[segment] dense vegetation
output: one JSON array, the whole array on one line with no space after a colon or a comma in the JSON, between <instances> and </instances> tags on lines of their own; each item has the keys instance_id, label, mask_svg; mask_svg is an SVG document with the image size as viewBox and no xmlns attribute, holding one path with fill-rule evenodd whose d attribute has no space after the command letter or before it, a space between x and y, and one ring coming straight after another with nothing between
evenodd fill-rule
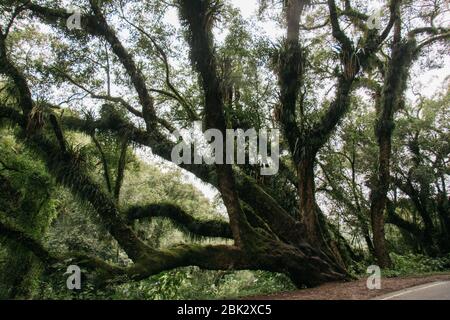
<instances>
[{"instance_id":1,"label":"dense vegetation","mask_svg":"<svg viewBox=\"0 0 450 320\"><path fill-rule=\"evenodd\" d=\"M366 1L259 0L258 15L246 21L232 3L222 0L135 1L131 0L43 1L0 0L0 299L34 298L131 299L216 298L261 294L314 286L328 281L351 280L366 273L368 265L378 264L386 277L450 270L450 126L450 90L448 72L449 9L443 1L386 1L379 23L374 29ZM272 176L261 175L259 165L171 164L171 152L177 143L172 134L177 129L190 128L195 121L202 121L204 129L281 129L281 155L279 172ZM448 77L430 96L415 81L427 70L439 70ZM67 290L65 270L70 264L82 267L82 290ZM284 31L281 37L261 32L261 23L272 23ZM67 21L73 18L72 4L80 7L80 28L68 28Z\"/></svg>"}]
</instances>

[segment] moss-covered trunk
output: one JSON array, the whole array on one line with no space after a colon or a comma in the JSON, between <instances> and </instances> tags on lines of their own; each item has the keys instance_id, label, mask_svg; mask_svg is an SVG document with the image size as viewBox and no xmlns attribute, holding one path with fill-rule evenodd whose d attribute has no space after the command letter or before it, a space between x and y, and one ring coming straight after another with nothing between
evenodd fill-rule
<instances>
[{"instance_id":1,"label":"moss-covered trunk","mask_svg":"<svg viewBox=\"0 0 450 320\"><path fill-rule=\"evenodd\" d=\"M310 157L306 157L301 160L298 169L298 177L299 181L298 185L299 199L299 218L306 231L306 236L309 242L319 245L323 242L321 237L316 209L315 191L314 170L314 160Z\"/></svg>"},{"instance_id":2,"label":"moss-covered trunk","mask_svg":"<svg viewBox=\"0 0 450 320\"><path fill-rule=\"evenodd\" d=\"M390 266L391 262L386 245L384 225L385 227L384 216L387 200L387 193L389 186L389 167L391 147L390 138L388 139L382 139L379 144L379 175L376 188L372 190L371 199L371 219L373 238L374 252L380 267L385 268Z\"/></svg>"},{"instance_id":3,"label":"moss-covered trunk","mask_svg":"<svg viewBox=\"0 0 450 320\"><path fill-rule=\"evenodd\" d=\"M403 95L406 88L406 83L415 45L414 41L402 41L401 36L401 22L399 9L397 9L394 30L394 37L391 48L392 50L392 56L385 73L384 85L380 104L378 107L378 119L375 128L375 134L377 138L378 146L378 168L377 177L372 187L370 199L372 203L370 207L374 249L376 257L380 266L385 268L391 266L392 263L389 256L386 243L384 225L385 224L384 217L388 199L387 195L390 185L390 166L392 147L392 135L395 127L394 118L396 112L401 106L403 99Z\"/></svg>"}]
</instances>

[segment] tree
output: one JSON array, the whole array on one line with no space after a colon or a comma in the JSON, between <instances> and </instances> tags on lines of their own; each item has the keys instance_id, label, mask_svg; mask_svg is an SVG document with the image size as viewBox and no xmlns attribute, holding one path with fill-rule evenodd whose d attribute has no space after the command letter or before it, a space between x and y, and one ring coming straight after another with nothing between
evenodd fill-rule
<instances>
[{"instance_id":1,"label":"tree","mask_svg":"<svg viewBox=\"0 0 450 320\"><path fill-rule=\"evenodd\" d=\"M389 20L381 32L360 27L368 18L346 3L343 10L330 0L326 5L317 5L317 12L326 12L326 22L317 27L307 27L299 22L310 2L298 0L282 1L286 35L278 49L272 50L264 46L246 51L230 41L219 51L212 31L221 16L233 11L220 1L206 0L175 1L182 25L189 57L178 56L183 65L178 75L169 61L169 51L164 43L170 40L170 30L146 23L147 10L156 17L164 11L157 1L135 11L124 2L90 0L83 8L80 30L67 30L66 23L71 14L56 6L44 6L32 1L2 1L10 13L0 36L0 72L14 84L15 90L8 101L1 104L0 117L16 125L18 139L44 161L47 170L59 184L70 189L72 193L92 205L102 224L134 263L126 266L113 265L82 253L57 254L48 250L36 239L15 227L2 222L0 226L9 239L27 247L50 268L69 257L75 263L97 271L102 281L124 281L142 279L167 269L194 265L206 269L257 269L286 273L298 287L349 278L340 251L331 240L329 225L316 201L315 185L317 157L349 110L354 86L369 73L396 23L398 32L400 1L389 1ZM120 206L120 192L127 161L128 144L150 147L154 154L169 162L174 144L168 132L196 120L203 120L205 129L215 128L224 133L229 126L262 127L270 121L260 111L256 117L242 106L257 98L251 96L252 83L240 83L237 79L259 74L255 57L263 51L271 52L278 80L279 98L274 114L281 127L289 155L282 166L282 174L290 179L282 183L278 177L263 179L255 174L255 167L236 168L229 164L180 166L218 189L228 214L229 225L212 221L197 221L177 206L151 203L127 209ZM390 264L381 258L386 252L382 247L382 218L389 182L390 128L385 129L385 123L391 120L406 78L392 70L397 64L386 72L379 122L380 164L378 187L372 198L373 231L375 252L383 266ZM162 216L173 219L190 231L211 237L232 238L234 245L179 245L161 251L142 240L130 225L132 220L146 216ZM20 20L36 22L35 18L63 33L50 39L51 57L47 63L44 58L35 59L30 71L20 65L15 48L26 31L16 26ZM103 103L99 115L80 116L66 113L53 103L50 94L43 94L44 99L37 99L39 85L47 86L53 82L60 90L68 85ZM80 154L75 152L68 137L71 132L83 132L90 136L96 147L102 166L104 187L92 177ZM334 97L321 108L310 107L315 97L306 93L325 72L318 72L310 65L327 59L339 64L328 76L335 82ZM325 57L308 51L309 40L304 39L301 30L330 30L336 53L325 52ZM111 162L97 138L99 134L110 134L119 144L114 180L111 173ZM281 185L294 192L288 203L279 203L273 185ZM117 18L130 32L129 42L123 42L111 18ZM350 20L352 31L361 30L357 43L341 27L342 20ZM438 35L415 48L448 37L446 30L437 30ZM119 97L111 95L112 78L125 93ZM399 40L394 36L393 59L401 56ZM233 50L235 55L251 62L247 67L229 55ZM241 32L243 24L235 21L231 32ZM170 112L165 114L156 102L165 103ZM106 74L106 80L92 75L100 70ZM264 92L264 97L276 96L277 92ZM86 50L72 50L77 44ZM313 42L325 40L320 34ZM104 84L107 89L104 94L99 83ZM297 200L298 206L294 208L292 199Z\"/></svg>"},{"instance_id":2,"label":"tree","mask_svg":"<svg viewBox=\"0 0 450 320\"><path fill-rule=\"evenodd\" d=\"M393 224L412 235L416 242L416 247L419 251L434 256L448 252L448 199L445 175L446 169L445 164L448 157L448 141L446 132L436 127L445 128L445 124L440 124L440 112L446 112L448 96L448 92L432 101L421 97L418 107L410 107L404 111L399 121L397 132L394 138L402 141L401 147L394 151L394 157L399 159L398 165L394 166L392 174L392 189L396 192L397 196L388 208L387 222ZM416 215L421 224L415 224L410 219Z\"/></svg>"}]
</instances>

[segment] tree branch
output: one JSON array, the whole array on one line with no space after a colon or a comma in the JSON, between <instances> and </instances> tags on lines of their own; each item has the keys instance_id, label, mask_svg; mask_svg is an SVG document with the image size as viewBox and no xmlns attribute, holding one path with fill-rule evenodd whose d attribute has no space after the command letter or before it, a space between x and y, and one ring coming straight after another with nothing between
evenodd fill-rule
<instances>
[{"instance_id":1,"label":"tree branch","mask_svg":"<svg viewBox=\"0 0 450 320\"><path fill-rule=\"evenodd\" d=\"M48 266L56 263L60 260L57 257L50 253L37 241L22 231L21 231L16 228L6 224L0 220L0 238L3 237L11 241L13 241L23 246L34 254L38 258Z\"/></svg>"},{"instance_id":2,"label":"tree branch","mask_svg":"<svg viewBox=\"0 0 450 320\"><path fill-rule=\"evenodd\" d=\"M449 40L450 38L450 32L446 32L448 33L441 34L430 38L418 44L414 52L414 55L416 55L425 47L434 43L435 42L443 40Z\"/></svg>"},{"instance_id":3,"label":"tree branch","mask_svg":"<svg viewBox=\"0 0 450 320\"><path fill-rule=\"evenodd\" d=\"M142 113L149 130L155 128L154 124L158 121L154 107L154 100L149 93L144 77L137 67L132 57L123 45L116 35L115 31L109 26L96 1L92 0L90 2L94 15L82 15L82 26L83 30L92 35L104 38L110 45L112 50L124 67L132 82L137 92L142 108ZM70 16L64 9L54 9L41 6L30 2L27 7L34 15L55 26L65 30L65 23Z\"/></svg>"},{"instance_id":4,"label":"tree branch","mask_svg":"<svg viewBox=\"0 0 450 320\"><path fill-rule=\"evenodd\" d=\"M101 145L97 139L95 135L95 132L91 132L91 137L98 151L99 151L100 157L103 167L104 176L108 192L111 194L112 192L112 186L110 176L109 166L108 165L105 154Z\"/></svg>"},{"instance_id":5,"label":"tree branch","mask_svg":"<svg viewBox=\"0 0 450 320\"><path fill-rule=\"evenodd\" d=\"M139 280L147 278L152 275L157 274L163 271L186 266L197 266L200 268L208 270L232 270L255 269L254 264L246 258L242 251L236 247L223 245L211 246L189 245L181 244L172 247L168 249L159 251L156 255L149 256L148 259L131 267L128 271L131 279L135 280Z\"/></svg>"},{"instance_id":6,"label":"tree branch","mask_svg":"<svg viewBox=\"0 0 450 320\"><path fill-rule=\"evenodd\" d=\"M122 17L125 21L147 37L151 42L156 49L165 67L166 76L165 81L167 86L171 90L172 94L169 93L163 90L157 90L153 89L152 91L160 93L172 98L179 102L184 108L188 115L190 121L194 121L199 120L199 116L195 112L192 105L185 99L173 85L170 80L170 68L167 56L163 49L158 44L150 34L140 27L128 20L122 12Z\"/></svg>"},{"instance_id":7,"label":"tree branch","mask_svg":"<svg viewBox=\"0 0 450 320\"><path fill-rule=\"evenodd\" d=\"M129 221L146 218L157 217L162 217L171 219L178 227L185 231L199 236L210 237L232 238L231 230L229 225L226 221L212 220L206 220L196 219L177 206L166 203L161 204L152 204L141 207L139 206L130 208L126 213L126 215Z\"/></svg>"},{"instance_id":8,"label":"tree branch","mask_svg":"<svg viewBox=\"0 0 450 320\"><path fill-rule=\"evenodd\" d=\"M121 104L124 108L134 115L140 118L143 118L142 112L138 111L122 98L120 97L114 97L109 95L100 95L95 93L91 90L87 88L83 85L74 80L70 75L63 71L57 68L51 68L51 70L53 70L66 79L71 83L89 94L90 94L91 98L109 101Z\"/></svg>"},{"instance_id":9,"label":"tree branch","mask_svg":"<svg viewBox=\"0 0 450 320\"><path fill-rule=\"evenodd\" d=\"M114 190L114 198L118 204L121 189L124 177L124 175L126 167L126 157L128 149L128 145L129 141L127 136L126 136L122 138L121 150L119 160L118 159L117 173Z\"/></svg>"},{"instance_id":10,"label":"tree branch","mask_svg":"<svg viewBox=\"0 0 450 320\"><path fill-rule=\"evenodd\" d=\"M337 10L336 4L334 0L328 0L328 5L332 30L333 37L339 42L344 52L351 52L352 50L352 44L350 40L341 29L339 24L339 20Z\"/></svg>"}]
</instances>

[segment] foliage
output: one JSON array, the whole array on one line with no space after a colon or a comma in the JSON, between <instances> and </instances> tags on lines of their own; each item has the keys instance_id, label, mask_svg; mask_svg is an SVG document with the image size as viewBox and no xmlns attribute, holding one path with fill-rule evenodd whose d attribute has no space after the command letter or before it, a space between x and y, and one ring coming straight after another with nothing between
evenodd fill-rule
<instances>
[{"instance_id":1,"label":"foliage","mask_svg":"<svg viewBox=\"0 0 450 320\"><path fill-rule=\"evenodd\" d=\"M81 292L70 292L58 289L64 287L63 277L55 281L51 287L48 281L42 283L41 294L43 299L101 299L161 300L222 299L271 294L273 293L294 290L295 286L283 274L276 274L260 271L207 271L194 267L187 267L164 272L141 281L112 287L106 290L95 290L90 284L82 288Z\"/></svg>"},{"instance_id":2,"label":"foliage","mask_svg":"<svg viewBox=\"0 0 450 320\"><path fill-rule=\"evenodd\" d=\"M450 255L448 254L445 256L437 258L432 258L424 255L418 254L413 254L399 255L391 252L391 257L395 266L392 269L383 271L382 274L387 277L393 277L407 275L417 275L431 273L441 272L450 270Z\"/></svg>"}]
</instances>

